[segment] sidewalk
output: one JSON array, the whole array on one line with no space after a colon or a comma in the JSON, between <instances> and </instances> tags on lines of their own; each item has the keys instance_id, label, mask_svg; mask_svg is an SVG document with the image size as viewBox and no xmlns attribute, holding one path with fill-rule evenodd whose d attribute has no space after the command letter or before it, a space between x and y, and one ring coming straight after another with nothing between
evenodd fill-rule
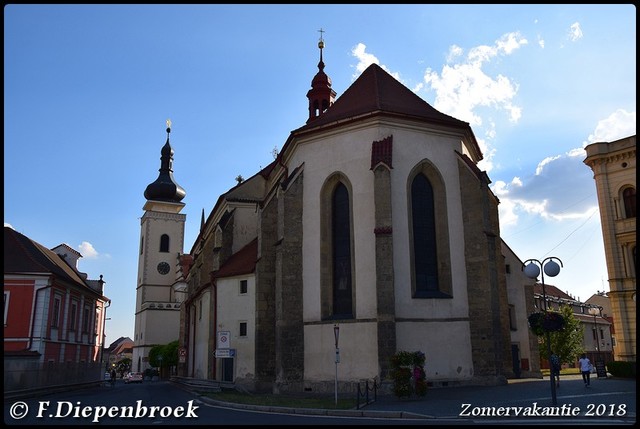
<instances>
[{"instance_id":1,"label":"sidewalk","mask_svg":"<svg viewBox=\"0 0 640 429\"><path fill-rule=\"evenodd\" d=\"M550 378L510 380L508 385L438 388L430 388L424 398L401 399L390 395L378 395L376 401L357 410L290 409L281 407L265 407L224 403L201 397L204 402L237 408L298 414L333 415L338 416L437 420L441 422L505 424L511 422L534 424L636 424L636 379L598 378L592 375L590 388L585 387L580 375L562 376L560 387L556 389L557 406L552 406Z\"/></svg>"}]
</instances>

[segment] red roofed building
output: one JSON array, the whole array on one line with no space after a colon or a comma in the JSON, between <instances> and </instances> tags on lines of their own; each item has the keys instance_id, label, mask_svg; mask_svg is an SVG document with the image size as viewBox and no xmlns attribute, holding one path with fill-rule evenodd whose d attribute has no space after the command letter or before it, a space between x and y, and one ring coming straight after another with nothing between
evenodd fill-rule
<instances>
[{"instance_id":1,"label":"red roofed building","mask_svg":"<svg viewBox=\"0 0 640 429\"><path fill-rule=\"evenodd\" d=\"M57 368L65 366L69 368L84 366L97 369L93 371L83 371L87 376L87 381L100 379L106 310L111 302L103 293L104 280L87 280L87 275L78 270L77 261L82 255L65 244L49 249L9 227L4 226L4 341L5 390L24 389L49 384L63 384L68 381L68 374ZM33 373L43 369L48 373L46 377Z\"/></svg>"}]
</instances>

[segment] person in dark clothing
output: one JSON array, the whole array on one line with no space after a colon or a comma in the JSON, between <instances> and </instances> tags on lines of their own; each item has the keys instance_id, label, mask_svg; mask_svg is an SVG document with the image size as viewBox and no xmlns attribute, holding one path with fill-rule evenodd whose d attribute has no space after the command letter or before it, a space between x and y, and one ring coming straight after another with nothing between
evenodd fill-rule
<instances>
[{"instance_id":1,"label":"person in dark clothing","mask_svg":"<svg viewBox=\"0 0 640 429\"><path fill-rule=\"evenodd\" d=\"M550 358L551 375L555 378L556 382L556 386L559 387L559 379L560 375L561 363L559 357L552 350Z\"/></svg>"}]
</instances>

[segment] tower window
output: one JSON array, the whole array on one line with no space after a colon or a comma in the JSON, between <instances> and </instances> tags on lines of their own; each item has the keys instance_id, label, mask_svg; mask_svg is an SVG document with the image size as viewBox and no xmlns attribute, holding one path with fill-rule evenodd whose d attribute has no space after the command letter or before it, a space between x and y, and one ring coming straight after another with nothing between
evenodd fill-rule
<instances>
[{"instance_id":1,"label":"tower window","mask_svg":"<svg viewBox=\"0 0 640 429\"><path fill-rule=\"evenodd\" d=\"M169 252L169 237L167 234L163 234L160 238L160 252Z\"/></svg>"},{"instance_id":2,"label":"tower window","mask_svg":"<svg viewBox=\"0 0 640 429\"><path fill-rule=\"evenodd\" d=\"M246 337L247 335L247 322L240 322L239 327L239 336L242 337Z\"/></svg>"},{"instance_id":3,"label":"tower window","mask_svg":"<svg viewBox=\"0 0 640 429\"><path fill-rule=\"evenodd\" d=\"M636 217L636 192L634 187L629 187L623 190L623 195L625 214L625 218L632 218Z\"/></svg>"},{"instance_id":4,"label":"tower window","mask_svg":"<svg viewBox=\"0 0 640 429\"><path fill-rule=\"evenodd\" d=\"M246 294L248 290L247 280L241 280L240 283L240 294Z\"/></svg>"}]
</instances>

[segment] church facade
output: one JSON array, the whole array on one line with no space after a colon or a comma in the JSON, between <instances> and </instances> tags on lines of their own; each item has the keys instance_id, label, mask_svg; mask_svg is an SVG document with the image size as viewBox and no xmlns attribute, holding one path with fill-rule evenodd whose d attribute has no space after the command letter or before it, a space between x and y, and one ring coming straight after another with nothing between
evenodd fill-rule
<instances>
[{"instance_id":1,"label":"church facade","mask_svg":"<svg viewBox=\"0 0 640 429\"><path fill-rule=\"evenodd\" d=\"M319 69L308 92L309 120L291 133L272 163L219 197L210 215L202 219L200 232L189 254L191 264L183 266L187 293L181 309L179 342L184 351L178 375L232 382L252 390L279 392L333 392L336 372L340 391L352 391L354 383L367 380L389 381L390 357L398 351L420 351L426 354L425 372L429 383L445 385L468 384L500 384L517 375L521 355L538 370L537 345L524 326L520 326L519 354L515 357L512 316L524 321L533 308L525 308L524 276L518 276L518 306L511 305L498 217L498 199L489 188L490 178L476 166L483 156L469 124L439 112L374 63L338 99L324 70L321 40Z\"/></svg>"}]
</instances>

